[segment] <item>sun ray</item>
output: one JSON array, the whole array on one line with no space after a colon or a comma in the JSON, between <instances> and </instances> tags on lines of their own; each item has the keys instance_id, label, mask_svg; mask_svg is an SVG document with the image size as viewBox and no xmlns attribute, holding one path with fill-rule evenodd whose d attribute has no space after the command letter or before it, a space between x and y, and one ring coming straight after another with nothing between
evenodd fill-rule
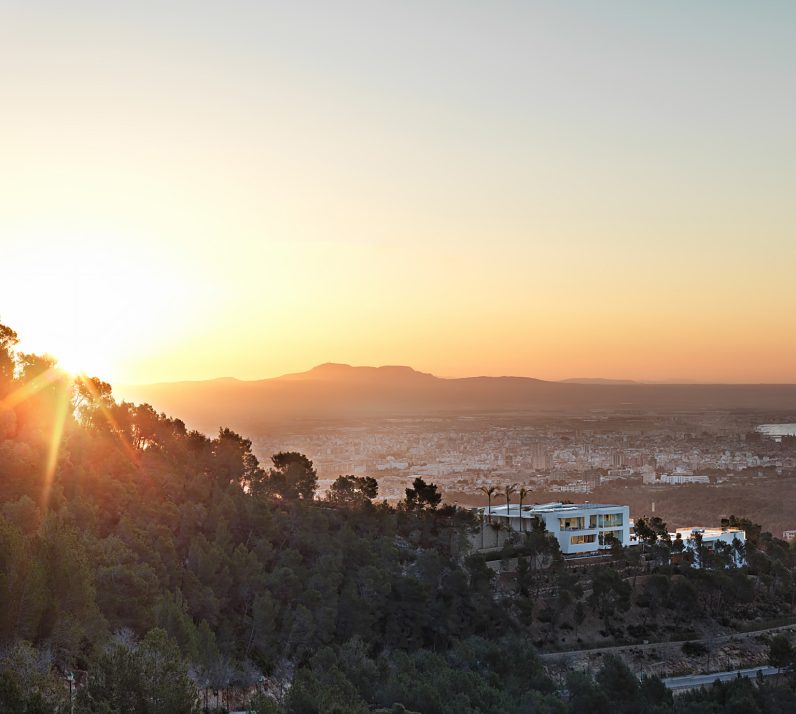
<instances>
[{"instance_id":1,"label":"sun ray","mask_svg":"<svg viewBox=\"0 0 796 714\"><path fill-rule=\"evenodd\" d=\"M48 386L57 380L63 377L63 372L53 367L51 367L44 372L24 384L16 390L5 397L0 403L0 407L7 409L12 409L16 406Z\"/></svg>"},{"instance_id":2,"label":"sun ray","mask_svg":"<svg viewBox=\"0 0 796 714\"><path fill-rule=\"evenodd\" d=\"M125 439L124 434L112 412L104 402L91 379L86 378L85 375L78 375L75 379L89 391L104 418L108 423L114 435L119 442L128 459L134 464L138 464L138 453L130 443Z\"/></svg>"},{"instance_id":3,"label":"sun ray","mask_svg":"<svg viewBox=\"0 0 796 714\"><path fill-rule=\"evenodd\" d=\"M43 495L43 504L47 506L60 452L60 446L62 441L65 423L70 403L70 391L67 384L63 384L59 392L54 414L53 427L49 444L44 476Z\"/></svg>"},{"instance_id":4,"label":"sun ray","mask_svg":"<svg viewBox=\"0 0 796 714\"><path fill-rule=\"evenodd\" d=\"M62 381L53 416L53 426L49 441L44 472L43 494L43 503L48 502L57 466L66 421L71 403L71 391L70 387L72 383L64 371L55 367L51 367L44 372L31 379L0 401L0 409L10 410L58 381ZM138 453L125 437L115 417L104 401L91 380L82 375L74 376L74 382L82 384L88 390L128 459L133 464L138 464Z\"/></svg>"}]
</instances>

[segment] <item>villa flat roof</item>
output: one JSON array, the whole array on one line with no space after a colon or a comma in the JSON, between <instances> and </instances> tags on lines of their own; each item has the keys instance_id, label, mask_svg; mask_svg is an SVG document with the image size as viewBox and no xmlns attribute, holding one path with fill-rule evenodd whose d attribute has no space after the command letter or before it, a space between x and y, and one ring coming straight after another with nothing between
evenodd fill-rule
<instances>
[{"instance_id":1,"label":"villa flat roof","mask_svg":"<svg viewBox=\"0 0 796 714\"><path fill-rule=\"evenodd\" d=\"M583 504L567 504L555 502L549 503L523 505L521 515L518 504L512 504L507 513L507 506L503 505L491 506L491 513L494 515L500 515L517 516L515 515L530 516L540 513L554 513L559 512L563 513L575 511L621 508L627 507L616 504L585 503ZM479 507L480 510L486 510L488 506Z\"/></svg>"},{"instance_id":2,"label":"villa flat roof","mask_svg":"<svg viewBox=\"0 0 796 714\"><path fill-rule=\"evenodd\" d=\"M741 528L729 528L723 529L719 527L686 527L684 528L676 528L674 532L670 534L674 536L678 535L685 536L691 536L694 532L698 532L705 538L714 538L726 533L734 534L741 533L745 533Z\"/></svg>"},{"instance_id":3,"label":"villa flat roof","mask_svg":"<svg viewBox=\"0 0 796 714\"><path fill-rule=\"evenodd\" d=\"M536 510L553 511L564 510L584 510L608 508L620 508L625 507L618 504L608 504L594 503L586 502L588 503L576 504L550 503L534 505L532 509Z\"/></svg>"}]
</instances>

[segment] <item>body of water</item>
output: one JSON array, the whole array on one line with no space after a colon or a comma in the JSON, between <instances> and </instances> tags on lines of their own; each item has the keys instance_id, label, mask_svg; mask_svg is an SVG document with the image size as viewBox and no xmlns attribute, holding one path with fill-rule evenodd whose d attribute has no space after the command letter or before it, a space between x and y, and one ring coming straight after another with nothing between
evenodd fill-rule
<instances>
[{"instance_id":1,"label":"body of water","mask_svg":"<svg viewBox=\"0 0 796 714\"><path fill-rule=\"evenodd\" d=\"M763 424L756 427L756 431L776 440L779 441L785 436L796 436L796 424Z\"/></svg>"}]
</instances>

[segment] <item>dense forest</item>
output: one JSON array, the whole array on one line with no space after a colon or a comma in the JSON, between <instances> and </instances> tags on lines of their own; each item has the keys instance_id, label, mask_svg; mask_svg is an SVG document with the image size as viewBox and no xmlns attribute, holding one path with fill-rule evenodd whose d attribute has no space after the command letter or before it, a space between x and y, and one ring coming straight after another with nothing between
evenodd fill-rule
<instances>
[{"instance_id":1,"label":"dense forest","mask_svg":"<svg viewBox=\"0 0 796 714\"><path fill-rule=\"evenodd\" d=\"M299 453L279 453L261 465L245 437L223 427L211 438L148 406L115 401L109 385L96 378L73 377L59 370L53 358L18 352L16 332L0 327L0 712L181 713L234 704L266 712L496 712L779 712L796 710L793 680L773 684L743 680L674 698L654 675L640 680L617 658L607 657L597 673L570 672L562 681L547 674L537 650L559 646L561 632L575 630L590 618L613 641L668 636L669 622L686 631L700 621L732 621L793 614L795 550L748 524L747 567L739 570L671 568L662 523L644 522L645 554L616 552L611 565L574 572L562 562L555 539L537 529L501 554L518 564L508 577L498 576L482 556L469 552L470 533L479 527L469 511L443 504L435 485L416 479L398 506L379 502L376 480L342 475L323 499L317 496L317 478L311 461ZM631 626L625 615L631 609L645 616ZM648 575L642 590L631 583L640 571ZM782 666L793 668L791 653Z\"/></svg>"}]
</instances>

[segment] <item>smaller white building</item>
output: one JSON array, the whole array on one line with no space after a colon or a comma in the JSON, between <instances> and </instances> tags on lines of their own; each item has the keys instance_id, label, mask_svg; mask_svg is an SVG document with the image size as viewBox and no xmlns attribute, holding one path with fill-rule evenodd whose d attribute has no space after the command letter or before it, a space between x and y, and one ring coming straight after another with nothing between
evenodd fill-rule
<instances>
[{"instance_id":1,"label":"smaller white building","mask_svg":"<svg viewBox=\"0 0 796 714\"><path fill-rule=\"evenodd\" d=\"M741 567L746 564L745 555L745 531L735 528L712 528L691 527L675 529L676 531L669 534L673 544L680 539L683 544L683 554L689 554L692 567L701 568L703 564L700 557L698 546L701 542L702 551L712 552L716 550L717 543L721 543L729 549L730 560L729 567Z\"/></svg>"},{"instance_id":2,"label":"smaller white building","mask_svg":"<svg viewBox=\"0 0 796 714\"><path fill-rule=\"evenodd\" d=\"M553 502L544 504L523 505L521 511L519 505L497 506L479 508L484 522L484 528L489 530L489 522L518 533L532 531L534 519L543 522L547 531L557 538L562 553L566 555L584 554L610 548L614 540L625 546L631 545L629 506L605 504L568 504ZM486 547L494 547L491 542Z\"/></svg>"},{"instance_id":3,"label":"smaller white building","mask_svg":"<svg viewBox=\"0 0 796 714\"><path fill-rule=\"evenodd\" d=\"M674 485L701 484L710 484L710 477L706 475L699 475L676 473L671 474L662 474L658 482L659 484Z\"/></svg>"}]
</instances>

